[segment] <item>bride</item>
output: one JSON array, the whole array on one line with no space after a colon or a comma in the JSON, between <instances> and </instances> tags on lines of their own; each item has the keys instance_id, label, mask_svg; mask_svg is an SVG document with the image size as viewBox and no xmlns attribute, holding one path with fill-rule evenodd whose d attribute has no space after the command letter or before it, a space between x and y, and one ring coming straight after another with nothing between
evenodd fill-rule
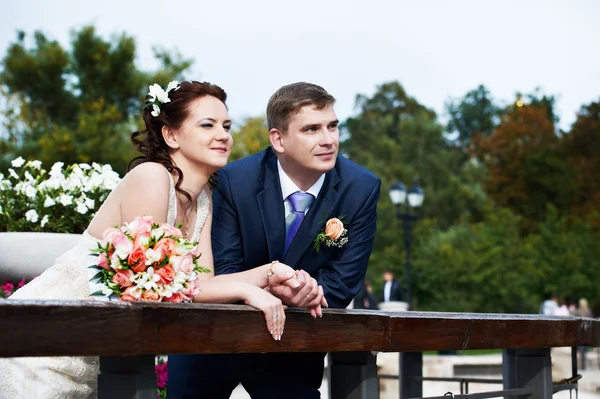
<instances>
[{"instance_id":1,"label":"bride","mask_svg":"<svg viewBox=\"0 0 600 399\"><path fill-rule=\"evenodd\" d=\"M134 166L111 193L93 219L77 245L57 259L55 265L12 295L10 299L67 300L90 300L91 287L88 282L94 271L87 266L95 263L95 258L90 256L89 250L96 247L106 228L133 221L136 216L151 215L156 223L181 224L182 233L189 241L198 241L202 265L212 272L198 275L200 292L194 297L194 302L229 303L241 301L262 311L265 317L267 330L275 341L281 339L285 321L284 307L279 299L267 291L270 285L284 284L296 288L299 284L291 267L276 262L235 274L214 276L211 243L212 202L210 192L211 176L227 163L232 145L230 131L231 123L225 103L227 94L218 86L204 82L170 82L165 91L156 84L152 85L142 114L146 129L132 134L132 142L142 155L134 159L130 165ZM0 398L27 398L44 399L95 398L98 369L98 358L92 357L0 358Z\"/></svg>"}]
</instances>

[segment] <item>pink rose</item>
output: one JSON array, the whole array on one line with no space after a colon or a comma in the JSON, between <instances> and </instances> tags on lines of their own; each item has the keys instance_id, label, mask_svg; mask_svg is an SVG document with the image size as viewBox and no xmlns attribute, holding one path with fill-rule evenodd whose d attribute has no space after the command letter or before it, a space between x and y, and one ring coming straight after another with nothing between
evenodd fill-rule
<instances>
[{"instance_id":1,"label":"pink rose","mask_svg":"<svg viewBox=\"0 0 600 399\"><path fill-rule=\"evenodd\" d=\"M134 302L138 300L139 296L135 291L136 287L128 287L122 294L121 292L120 299L121 301L130 302Z\"/></svg>"},{"instance_id":2,"label":"pink rose","mask_svg":"<svg viewBox=\"0 0 600 399\"><path fill-rule=\"evenodd\" d=\"M194 270L195 266L193 262L193 258L191 254L180 256L172 256L169 261L173 264L173 268L178 272L183 272L187 274L191 274Z\"/></svg>"},{"instance_id":3,"label":"pink rose","mask_svg":"<svg viewBox=\"0 0 600 399\"><path fill-rule=\"evenodd\" d=\"M160 227L162 227L164 231L167 236L172 236L176 238L182 238L182 233L180 229L176 227L168 225L169 224L164 224Z\"/></svg>"},{"instance_id":4,"label":"pink rose","mask_svg":"<svg viewBox=\"0 0 600 399\"><path fill-rule=\"evenodd\" d=\"M123 233L119 232L121 234L114 234L111 242L114 247L117 254L121 259L125 259L133 249L133 244L131 240Z\"/></svg>"},{"instance_id":5,"label":"pink rose","mask_svg":"<svg viewBox=\"0 0 600 399\"><path fill-rule=\"evenodd\" d=\"M328 220L326 224L325 231L325 235L330 238L334 240L336 240L343 234L344 230L344 226L342 222L338 219L337 218L333 218L329 220Z\"/></svg>"},{"instance_id":6,"label":"pink rose","mask_svg":"<svg viewBox=\"0 0 600 399\"><path fill-rule=\"evenodd\" d=\"M108 258L106 254L107 253L102 253L98 256L98 260L97 262L98 266L99 266L106 270L110 270L110 266Z\"/></svg>"},{"instance_id":7,"label":"pink rose","mask_svg":"<svg viewBox=\"0 0 600 399\"><path fill-rule=\"evenodd\" d=\"M109 228L104 231L102 240L106 243L112 242L113 238L117 235L119 235L123 234L120 229L114 228Z\"/></svg>"},{"instance_id":8,"label":"pink rose","mask_svg":"<svg viewBox=\"0 0 600 399\"><path fill-rule=\"evenodd\" d=\"M120 270L116 272L116 274L112 277L112 281L116 284L117 284L121 287L130 287L134 284L133 283L130 278L134 275L132 270Z\"/></svg>"},{"instance_id":9,"label":"pink rose","mask_svg":"<svg viewBox=\"0 0 600 399\"><path fill-rule=\"evenodd\" d=\"M182 295L178 293L174 293L171 297L165 297L163 298L163 302L168 302L179 303L183 301Z\"/></svg>"},{"instance_id":10,"label":"pink rose","mask_svg":"<svg viewBox=\"0 0 600 399\"><path fill-rule=\"evenodd\" d=\"M141 296L141 300L155 302L159 300L159 294L155 291L149 290L147 290L143 292Z\"/></svg>"},{"instance_id":11,"label":"pink rose","mask_svg":"<svg viewBox=\"0 0 600 399\"><path fill-rule=\"evenodd\" d=\"M128 262L132 269L136 273L144 272L147 268L146 261L146 256L144 247L140 246L136 246L131 252L128 257Z\"/></svg>"},{"instance_id":12,"label":"pink rose","mask_svg":"<svg viewBox=\"0 0 600 399\"><path fill-rule=\"evenodd\" d=\"M165 256L169 256L169 257L175 253L176 246L176 242L173 239L169 238L163 238L157 242L154 248L154 250L162 253L161 261Z\"/></svg>"},{"instance_id":13,"label":"pink rose","mask_svg":"<svg viewBox=\"0 0 600 399\"><path fill-rule=\"evenodd\" d=\"M120 294L120 300L123 301L128 302L132 302L137 301L140 297L140 292L138 288L134 286L133 286L126 288L124 292Z\"/></svg>"},{"instance_id":14,"label":"pink rose","mask_svg":"<svg viewBox=\"0 0 600 399\"><path fill-rule=\"evenodd\" d=\"M172 282L175 275L175 271L171 265L168 264L164 266L155 270L155 274L157 274L160 278L160 282L165 283L163 284L168 284Z\"/></svg>"},{"instance_id":15,"label":"pink rose","mask_svg":"<svg viewBox=\"0 0 600 399\"><path fill-rule=\"evenodd\" d=\"M134 245L137 246L148 246L151 236L151 231L149 230L147 231L138 232L138 233L135 237Z\"/></svg>"},{"instance_id":16,"label":"pink rose","mask_svg":"<svg viewBox=\"0 0 600 399\"><path fill-rule=\"evenodd\" d=\"M137 230L138 232L143 231L147 231L147 232L151 231L152 226L154 222L152 216L144 216L142 217L137 217L133 220L138 223L137 224Z\"/></svg>"},{"instance_id":17,"label":"pink rose","mask_svg":"<svg viewBox=\"0 0 600 399\"><path fill-rule=\"evenodd\" d=\"M128 230L129 234L133 237L136 245L142 245L147 246L150 240L153 221L153 218L149 216L142 217L135 217L134 222L128 225Z\"/></svg>"},{"instance_id":18,"label":"pink rose","mask_svg":"<svg viewBox=\"0 0 600 399\"><path fill-rule=\"evenodd\" d=\"M199 291L199 288L195 280L187 283L187 287L183 288L180 292L183 300L188 301L192 301L195 296Z\"/></svg>"},{"instance_id":19,"label":"pink rose","mask_svg":"<svg viewBox=\"0 0 600 399\"><path fill-rule=\"evenodd\" d=\"M138 300L130 294L124 292L124 293L121 294L120 299L121 301L128 302L134 302Z\"/></svg>"}]
</instances>

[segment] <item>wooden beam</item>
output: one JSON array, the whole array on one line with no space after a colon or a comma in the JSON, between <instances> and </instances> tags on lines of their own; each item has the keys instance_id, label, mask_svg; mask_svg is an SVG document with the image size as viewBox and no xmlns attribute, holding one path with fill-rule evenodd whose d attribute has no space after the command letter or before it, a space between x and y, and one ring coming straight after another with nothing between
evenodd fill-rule
<instances>
[{"instance_id":1,"label":"wooden beam","mask_svg":"<svg viewBox=\"0 0 600 399\"><path fill-rule=\"evenodd\" d=\"M600 320L571 317L552 317L531 315L477 314L410 312L395 313L372 311L326 309L322 318L313 319L307 311L289 308L283 338L277 342L270 338L261 312L244 305L125 303L108 303L88 301L32 301L0 300L0 328L3 333L3 344L0 348L0 357L73 355L120 356L178 353L241 353L264 352L341 351L365 351L416 352L428 350L490 349L509 348L536 348L570 346L600 346Z\"/></svg>"}]
</instances>

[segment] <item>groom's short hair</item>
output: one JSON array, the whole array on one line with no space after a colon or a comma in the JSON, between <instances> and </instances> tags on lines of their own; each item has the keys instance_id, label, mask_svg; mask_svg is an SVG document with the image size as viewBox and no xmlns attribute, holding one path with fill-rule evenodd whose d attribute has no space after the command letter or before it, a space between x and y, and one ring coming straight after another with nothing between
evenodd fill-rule
<instances>
[{"instance_id":1,"label":"groom's short hair","mask_svg":"<svg viewBox=\"0 0 600 399\"><path fill-rule=\"evenodd\" d=\"M275 92L271 97L267 106L267 122L268 130L275 128L284 133L287 132L288 126L292 115L298 112L303 106L312 105L318 109L322 109L335 103L335 98L323 88L315 84L303 82L297 82L282 87Z\"/></svg>"}]
</instances>

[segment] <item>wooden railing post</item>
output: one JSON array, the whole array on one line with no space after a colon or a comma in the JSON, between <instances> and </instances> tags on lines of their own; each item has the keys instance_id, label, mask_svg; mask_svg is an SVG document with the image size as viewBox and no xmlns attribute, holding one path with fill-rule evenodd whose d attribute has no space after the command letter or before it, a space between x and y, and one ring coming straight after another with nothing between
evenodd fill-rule
<instances>
[{"instance_id":1,"label":"wooden railing post","mask_svg":"<svg viewBox=\"0 0 600 399\"><path fill-rule=\"evenodd\" d=\"M379 399L379 387L377 373L376 356L369 352L331 352L330 357L330 395L331 399Z\"/></svg>"},{"instance_id":2,"label":"wooden railing post","mask_svg":"<svg viewBox=\"0 0 600 399\"><path fill-rule=\"evenodd\" d=\"M422 352L404 352L399 354L400 399L417 398L423 396L423 383L420 377L422 377Z\"/></svg>"},{"instance_id":3,"label":"wooden railing post","mask_svg":"<svg viewBox=\"0 0 600 399\"><path fill-rule=\"evenodd\" d=\"M550 348L544 348L542 349L507 349L503 351L503 382L504 389L531 388L533 394L524 396L510 397L521 399L548 399L552 398L552 370Z\"/></svg>"},{"instance_id":4,"label":"wooden railing post","mask_svg":"<svg viewBox=\"0 0 600 399\"><path fill-rule=\"evenodd\" d=\"M149 355L141 355L143 356L119 357L100 357L100 373L98 376L98 399L156 399L157 394L156 377L154 373L155 360L155 356Z\"/></svg>"}]
</instances>

